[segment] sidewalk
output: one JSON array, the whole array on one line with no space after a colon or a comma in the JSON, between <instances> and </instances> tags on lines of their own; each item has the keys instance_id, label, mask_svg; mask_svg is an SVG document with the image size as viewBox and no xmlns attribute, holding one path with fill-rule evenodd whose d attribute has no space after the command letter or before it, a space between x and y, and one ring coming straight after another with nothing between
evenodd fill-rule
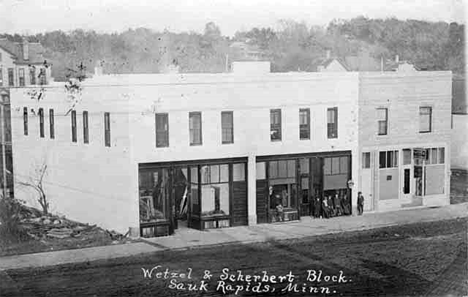
<instances>
[{"instance_id":1,"label":"sidewalk","mask_svg":"<svg viewBox=\"0 0 468 297\"><path fill-rule=\"evenodd\" d=\"M267 224L201 231L190 229L176 230L176 234L171 236L145 239L141 242L125 244L41 253L14 256L0 257L0 271L5 270L22 268L51 266L63 264L77 263L131 256L165 250L195 248L206 246L238 243L242 244L272 240L282 240L349 231L364 230L388 226L451 219L463 217L468 217L468 203L462 203L436 208L422 208L381 213L371 213L360 216L340 217L329 219L313 219L309 217L304 217L299 221L285 223Z\"/></svg>"}]
</instances>

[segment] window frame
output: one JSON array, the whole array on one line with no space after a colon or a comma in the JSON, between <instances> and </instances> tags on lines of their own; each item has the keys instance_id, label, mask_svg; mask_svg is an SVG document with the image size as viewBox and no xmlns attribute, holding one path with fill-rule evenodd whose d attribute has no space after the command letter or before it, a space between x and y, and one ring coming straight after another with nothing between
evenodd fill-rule
<instances>
[{"instance_id":1,"label":"window frame","mask_svg":"<svg viewBox=\"0 0 468 297\"><path fill-rule=\"evenodd\" d=\"M35 72L36 74L35 67L33 66L29 68L30 84L32 85L36 85L36 79L35 74L36 76Z\"/></svg>"},{"instance_id":2,"label":"window frame","mask_svg":"<svg viewBox=\"0 0 468 297\"><path fill-rule=\"evenodd\" d=\"M23 107L23 127L24 131L23 132L26 137L28 134L28 109L27 107Z\"/></svg>"},{"instance_id":3,"label":"window frame","mask_svg":"<svg viewBox=\"0 0 468 297\"><path fill-rule=\"evenodd\" d=\"M377 133L379 136L383 136L388 135L388 108L382 107L380 107L376 109L377 111L377 120L378 126ZM385 113L385 118L383 121L379 116L379 111L384 111ZM381 124L384 124L384 128L385 127L383 132L381 132Z\"/></svg>"},{"instance_id":4,"label":"window frame","mask_svg":"<svg viewBox=\"0 0 468 297\"><path fill-rule=\"evenodd\" d=\"M55 124L54 115L54 109L49 109L49 126L50 138L53 139L55 138L55 131L54 122Z\"/></svg>"},{"instance_id":5,"label":"window frame","mask_svg":"<svg viewBox=\"0 0 468 297\"><path fill-rule=\"evenodd\" d=\"M370 169L371 165L371 163L370 152L362 152L362 161L361 168L364 169Z\"/></svg>"},{"instance_id":6,"label":"window frame","mask_svg":"<svg viewBox=\"0 0 468 297\"><path fill-rule=\"evenodd\" d=\"M39 130L40 138L44 138L45 137L44 124L44 112L43 108L39 108L38 112L39 120Z\"/></svg>"},{"instance_id":7,"label":"window frame","mask_svg":"<svg viewBox=\"0 0 468 297\"><path fill-rule=\"evenodd\" d=\"M8 86L13 87L15 85L14 82L14 68L7 68L8 80Z\"/></svg>"},{"instance_id":8,"label":"window frame","mask_svg":"<svg viewBox=\"0 0 468 297\"><path fill-rule=\"evenodd\" d=\"M105 147L111 147L111 130L110 113L108 112L104 112L104 141Z\"/></svg>"},{"instance_id":9,"label":"window frame","mask_svg":"<svg viewBox=\"0 0 468 297\"><path fill-rule=\"evenodd\" d=\"M432 106L420 106L419 109L419 133L431 133L432 131ZM422 130L421 123L421 117L423 116L428 116L429 123L428 124L428 130ZM424 108L425 110L426 108L429 112L426 114L423 113Z\"/></svg>"},{"instance_id":10,"label":"window frame","mask_svg":"<svg viewBox=\"0 0 468 297\"><path fill-rule=\"evenodd\" d=\"M71 112L71 130L72 142L76 143L77 141L77 127L76 112L77 111L73 110Z\"/></svg>"},{"instance_id":11,"label":"window frame","mask_svg":"<svg viewBox=\"0 0 468 297\"><path fill-rule=\"evenodd\" d=\"M302 108L300 109L299 110L299 132L300 140L310 140L311 136L311 123L310 112L310 108ZM304 116L306 120L306 124L302 124L302 120ZM307 135L303 137L302 131L303 133Z\"/></svg>"},{"instance_id":12,"label":"window frame","mask_svg":"<svg viewBox=\"0 0 468 297\"><path fill-rule=\"evenodd\" d=\"M165 147L169 147L169 122L168 113L155 113L155 139L156 143L155 144L157 148ZM158 126L158 119L162 119L160 118L165 119L164 125L166 125L167 129L160 129L162 128ZM159 140L163 139L163 143L158 142L158 139ZM162 136L162 138L159 137Z\"/></svg>"},{"instance_id":13,"label":"window frame","mask_svg":"<svg viewBox=\"0 0 468 297\"><path fill-rule=\"evenodd\" d=\"M387 169L396 168L400 167L399 162L399 150L391 150L387 151L379 151L379 169ZM384 154L384 164L382 164L382 154Z\"/></svg>"},{"instance_id":14,"label":"window frame","mask_svg":"<svg viewBox=\"0 0 468 297\"><path fill-rule=\"evenodd\" d=\"M189 142L190 146L199 146L203 144L203 139L202 130L203 132L202 125L202 113L200 112L189 112ZM191 118L196 119L198 116L199 122L199 128L191 127ZM199 137L199 139L195 139L195 134L191 134L196 132Z\"/></svg>"},{"instance_id":15,"label":"window frame","mask_svg":"<svg viewBox=\"0 0 468 297\"><path fill-rule=\"evenodd\" d=\"M338 107L333 107L331 108L327 108L327 138L330 139L337 139L338 137ZM329 112L333 112L332 117L331 117L329 117ZM330 120L332 118L333 120L331 123Z\"/></svg>"},{"instance_id":16,"label":"window frame","mask_svg":"<svg viewBox=\"0 0 468 297\"><path fill-rule=\"evenodd\" d=\"M88 111L83 111L82 118L83 116L83 141L85 144L89 144L89 116Z\"/></svg>"},{"instance_id":17,"label":"window frame","mask_svg":"<svg viewBox=\"0 0 468 297\"><path fill-rule=\"evenodd\" d=\"M25 76L25 69L23 68L19 68L18 71L18 78L19 86L24 86L26 85Z\"/></svg>"},{"instance_id":18,"label":"window frame","mask_svg":"<svg viewBox=\"0 0 468 297\"><path fill-rule=\"evenodd\" d=\"M233 111L222 111L221 114L221 132L222 144L230 144L234 143L234 126ZM226 116L230 116L230 121L228 121L230 125L226 127L225 124L224 117ZM226 138L224 137L227 136Z\"/></svg>"},{"instance_id":19,"label":"window frame","mask_svg":"<svg viewBox=\"0 0 468 297\"><path fill-rule=\"evenodd\" d=\"M281 109L270 109L270 141L274 142L281 141L282 141L282 114ZM275 139L274 134L276 131L277 135Z\"/></svg>"}]
</instances>

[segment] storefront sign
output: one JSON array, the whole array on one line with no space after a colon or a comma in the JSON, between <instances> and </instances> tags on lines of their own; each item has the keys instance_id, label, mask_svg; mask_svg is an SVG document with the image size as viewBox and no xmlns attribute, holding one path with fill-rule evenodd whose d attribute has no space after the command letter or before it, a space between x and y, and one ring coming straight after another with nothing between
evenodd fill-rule
<instances>
[{"instance_id":1,"label":"storefront sign","mask_svg":"<svg viewBox=\"0 0 468 297\"><path fill-rule=\"evenodd\" d=\"M413 155L414 159L424 160L426 157L426 149L422 148L415 148L413 151Z\"/></svg>"}]
</instances>

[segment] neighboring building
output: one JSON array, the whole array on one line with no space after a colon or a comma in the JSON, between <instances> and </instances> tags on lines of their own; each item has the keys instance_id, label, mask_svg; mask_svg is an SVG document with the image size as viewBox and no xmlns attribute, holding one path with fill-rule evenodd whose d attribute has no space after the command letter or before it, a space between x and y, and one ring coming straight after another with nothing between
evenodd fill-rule
<instances>
[{"instance_id":1,"label":"neighboring building","mask_svg":"<svg viewBox=\"0 0 468 297\"><path fill-rule=\"evenodd\" d=\"M73 218L123 232L130 230L133 235L150 236L172 234L178 228L206 229L294 220L313 214L315 202L334 204L333 196L337 194L346 214L355 209L357 193L368 181L362 174L361 153L371 151L373 155L391 150L406 157L406 148L444 148L448 158L450 147L444 125L439 122L450 117L445 112L445 104L450 101L450 85L446 86L451 73L399 74L395 73L368 75L357 73L268 73L256 72L216 74L102 75L84 82L78 105L67 115L71 102L64 88L46 87L44 98L40 101L32 100L20 90L12 90L14 157L27 153L29 158L19 158L15 163L15 182L30 176L42 165L48 165L44 183L53 210ZM375 105L361 106L372 97L390 109L389 137L365 140L364 136L376 132L367 130L376 125ZM435 121L433 133L418 134L418 107L432 106ZM424 205L448 204L448 188L444 186L442 195L432 196L429 187L423 195ZM426 178L438 178L448 186L447 171L434 164L435 172L426 163ZM16 190L18 198L34 201L33 193L21 187ZM401 109L402 97L411 105L397 121L393 118ZM369 207L372 199L366 196L366 209L387 210L383 205ZM386 193L375 190L374 200L389 199ZM396 191L394 201L407 203ZM382 90L390 87L391 91L384 101ZM399 137L391 137L402 131L407 131ZM419 99L426 94L430 102ZM249 67L233 67L243 71ZM400 178L395 177L399 189ZM433 103L433 97L442 102Z\"/></svg>"},{"instance_id":2,"label":"neighboring building","mask_svg":"<svg viewBox=\"0 0 468 297\"><path fill-rule=\"evenodd\" d=\"M229 47L230 48L230 52L234 59L240 61L247 61L249 60L256 61L265 59L266 56L260 49L257 45L250 44L247 42L241 41L237 41L232 43L231 43Z\"/></svg>"},{"instance_id":3,"label":"neighboring building","mask_svg":"<svg viewBox=\"0 0 468 297\"><path fill-rule=\"evenodd\" d=\"M365 72L381 71L406 72L410 72L419 71L419 69L414 65L406 61L400 61L398 55L396 55L395 60L388 60L384 61L371 57L367 51L354 56L347 56L342 58L338 57L332 57L330 50L327 50L325 59L319 60L312 68L319 72L342 72L346 71Z\"/></svg>"},{"instance_id":4,"label":"neighboring building","mask_svg":"<svg viewBox=\"0 0 468 297\"><path fill-rule=\"evenodd\" d=\"M468 107L468 99L466 96L466 82L464 76L454 77L452 84L452 96L453 94L452 103L452 151L451 164L452 168L468 170Z\"/></svg>"},{"instance_id":5,"label":"neighboring building","mask_svg":"<svg viewBox=\"0 0 468 297\"><path fill-rule=\"evenodd\" d=\"M451 100L451 72L376 73L368 72L360 74L359 103L359 124L360 170L360 186L366 198L368 209L380 210L397 209L403 207L441 205L449 203L450 176L450 141L451 137L450 122Z\"/></svg>"},{"instance_id":6,"label":"neighboring building","mask_svg":"<svg viewBox=\"0 0 468 297\"><path fill-rule=\"evenodd\" d=\"M51 80L51 69L42 55L44 50L42 46L38 43L31 43L25 38L20 42L13 42L4 38L0 38L0 94L4 110L4 114L0 114L4 121L4 134L5 148L6 176L8 192L13 196L13 177L11 173L13 170L12 161L10 123L10 111L9 92L10 88L24 87L32 85L47 85ZM1 175L0 180L1 188L3 188L3 162L0 160L0 171ZM0 146L0 156L2 155Z\"/></svg>"}]
</instances>

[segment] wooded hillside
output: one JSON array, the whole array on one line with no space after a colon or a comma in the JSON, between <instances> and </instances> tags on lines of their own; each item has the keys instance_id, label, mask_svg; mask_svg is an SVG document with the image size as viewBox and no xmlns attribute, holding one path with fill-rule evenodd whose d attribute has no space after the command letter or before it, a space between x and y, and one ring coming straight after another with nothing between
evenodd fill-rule
<instances>
[{"instance_id":1,"label":"wooded hillside","mask_svg":"<svg viewBox=\"0 0 468 297\"><path fill-rule=\"evenodd\" d=\"M75 30L71 32L54 31L30 36L30 40L40 42L46 50L45 56L53 66L53 75L56 80L65 80L71 69L75 69L82 63L91 73L98 62L102 65L105 73L153 73L162 72L167 65L174 64L179 66L181 72L222 72L226 70L226 54L230 61L238 59L238 54L229 47L233 42L242 41L260 51L263 58L272 61L272 71L313 71L312 64L322 58L326 49L331 49L333 55L342 57L357 54L364 51L376 58L392 59L397 53L401 60L407 60L426 70L451 70L456 73L464 73L464 26L456 23L430 22L414 20L380 19L370 19L362 17L349 20L335 20L325 27L308 26L304 23L285 20L279 22L275 28L254 28L246 32L238 32L232 37L223 36L219 27L213 23L207 23L203 34L191 32L176 33L170 32L157 32L146 28L130 29L122 33L100 34L93 31ZM2 34L10 39L20 41L22 36Z\"/></svg>"}]
</instances>

